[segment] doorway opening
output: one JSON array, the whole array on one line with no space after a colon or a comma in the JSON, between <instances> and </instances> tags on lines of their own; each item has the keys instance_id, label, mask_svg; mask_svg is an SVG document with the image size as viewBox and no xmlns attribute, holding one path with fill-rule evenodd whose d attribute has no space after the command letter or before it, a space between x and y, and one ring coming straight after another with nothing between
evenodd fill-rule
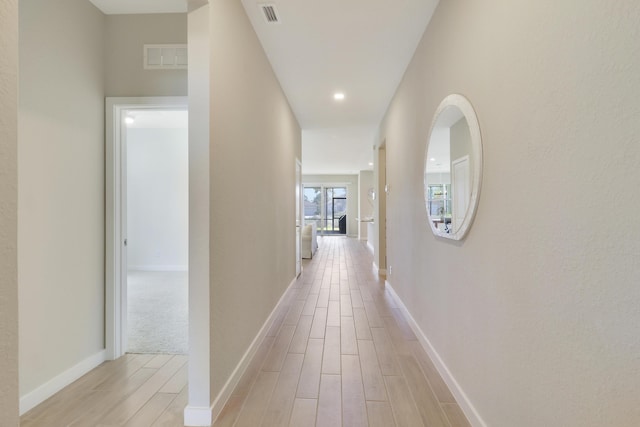
<instances>
[{"instance_id":1,"label":"doorway opening","mask_svg":"<svg viewBox=\"0 0 640 427\"><path fill-rule=\"evenodd\" d=\"M324 235L347 235L347 186L304 185L304 206L305 224L315 223L319 234Z\"/></svg>"},{"instance_id":2,"label":"doorway opening","mask_svg":"<svg viewBox=\"0 0 640 427\"><path fill-rule=\"evenodd\" d=\"M126 283L127 305L127 342L125 351L131 353L154 353L187 354L188 348L188 114L186 110L133 109L125 111L126 180L126 229L127 279Z\"/></svg>"},{"instance_id":3,"label":"doorway opening","mask_svg":"<svg viewBox=\"0 0 640 427\"><path fill-rule=\"evenodd\" d=\"M189 176L187 99L183 97L152 97L148 98L106 98L107 143L106 192L106 345L108 358L115 359L127 352L187 354L188 350L188 227L188 184Z\"/></svg>"}]
</instances>

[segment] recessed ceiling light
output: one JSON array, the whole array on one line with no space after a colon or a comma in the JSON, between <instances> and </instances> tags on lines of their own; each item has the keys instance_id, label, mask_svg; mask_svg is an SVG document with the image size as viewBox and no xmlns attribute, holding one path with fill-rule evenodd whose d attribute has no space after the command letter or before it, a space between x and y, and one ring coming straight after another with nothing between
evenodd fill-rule
<instances>
[{"instance_id":1,"label":"recessed ceiling light","mask_svg":"<svg viewBox=\"0 0 640 427\"><path fill-rule=\"evenodd\" d=\"M136 121L135 120L133 117L129 116L128 115L125 119L125 123L128 124L132 124Z\"/></svg>"},{"instance_id":2,"label":"recessed ceiling light","mask_svg":"<svg viewBox=\"0 0 640 427\"><path fill-rule=\"evenodd\" d=\"M430 161L434 162L437 160L435 158L431 158Z\"/></svg>"},{"instance_id":3,"label":"recessed ceiling light","mask_svg":"<svg viewBox=\"0 0 640 427\"><path fill-rule=\"evenodd\" d=\"M373 166L375 164L373 162L369 162L368 164L369 166Z\"/></svg>"},{"instance_id":4,"label":"recessed ceiling light","mask_svg":"<svg viewBox=\"0 0 640 427\"><path fill-rule=\"evenodd\" d=\"M345 94L343 93L335 93L334 95L334 99L337 100L344 100L345 98Z\"/></svg>"}]
</instances>

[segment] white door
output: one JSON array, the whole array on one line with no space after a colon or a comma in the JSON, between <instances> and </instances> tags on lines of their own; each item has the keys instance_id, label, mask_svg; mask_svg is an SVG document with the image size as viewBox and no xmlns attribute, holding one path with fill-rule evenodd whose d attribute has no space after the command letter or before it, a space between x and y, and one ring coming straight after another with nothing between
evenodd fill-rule
<instances>
[{"instance_id":1,"label":"white door","mask_svg":"<svg viewBox=\"0 0 640 427\"><path fill-rule=\"evenodd\" d=\"M470 183L469 156L466 156L452 161L452 174L451 178L452 182L453 201L452 210L452 222L453 232L456 232L464 220L467 210L470 198Z\"/></svg>"},{"instance_id":2,"label":"white door","mask_svg":"<svg viewBox=\"0 0 640 427\"><path fill-rule=\"evenodd\" d=\"M300 161L296 159L296 174L295 197L296 213L295 211L296 249L296 277L301 274L301 265L302 261L301 254L301 238L302 216L301 218L302 211L301 206L303 198L302 193L303 189L301 179L301 165Z\"/></svg>"}]
</instances>

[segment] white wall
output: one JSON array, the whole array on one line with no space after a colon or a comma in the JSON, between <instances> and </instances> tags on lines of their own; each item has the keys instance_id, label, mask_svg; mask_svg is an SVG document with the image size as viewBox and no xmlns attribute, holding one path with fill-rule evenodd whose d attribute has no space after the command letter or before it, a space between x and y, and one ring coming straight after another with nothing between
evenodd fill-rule
<instances>
[{"instance_id":1,"label":"white wall","mask_svg":"<svg viewBox=\"0 0 640 427\"><path fill-rule=\"evenodd\" d=\"M104 17L92 4L84 0L66 0L57 2L34 0L20 3L20 40L18 182L19 237L18 272L19 282L20 392L23 397L51 380L59 374L100 353L104 347L104 144L103 35Z\"/></svg>"},{"instance_id":2,"label":"white wall","mask_svg":"<svg viewBox=\"0 0 640 427\"><path fill-rule=\"evenodd\" d=\"M106 15L105 20L105 89L107 96L187 96L187 70L144 70L143 65L143 44L187 44L187 18L186 14L146 14L124 15Z\"/></svg>"},{"instance_id":3,"label":"white wall","mask_svg":"<svg viewBox=\"0 0 640 427\"><path fill-rule=\"evenodd\" d=\"M295 160L301 158L301 131L240 1L212 1L210 5L210 164L210 192L211 350L211 396L217 396L295 275Z\"/></svg>"},{"instance_id":4,"label":"white wall","mask_svg":"<svg viewBox=\"0 0 640 427\"><path fill-rule=\"evenodd\" d=\"M302 181L304 186L324 185L325 186L342 186L347 185L347 235L351 237L357 237L358 233L358 223L355 218L358 218L358 175L302 175Z\"/></svg>"},{"instance_id":5,"label":"white wall","mask_svg":"<svg viewBox=\"0 0 640 427\"><path fill-rule=\"evenodd\" d=\"M10 0L0 3L0 26L2 33L0 40L0 426L18 426L18 302L17 261L17 196L18 97L18 0Z\"/></svg>"},{"instance_id":6,"label":"white wall","mask_svg":"<svg viewBox=\"0 0 640 427\"><path fill-rule=\"evenodd\" d=\"M640 58L637 25L640 20L640 3L630 0L614 2L551 2L442 0L392 102L381 129L381 140L386 140L390 191L388 198L388 235L389 263L394 269L389 281L487 426L609 426L632 427L640 421L640 372L638 368L640 308L638 255L640 251L639 193L640 127ZM458 244L433 237L427 224L423 195L423 163L430 120L441 100L450 93L460 93L468 97L478 113L484 146L484 176L477 217L466 239Z\"/></svg>"},{"instance_id":7,"label":"white wall","mask_svg":"<svg viewBox=\"0 0 640 427\"><path fill-rule=\"evenodd\" d=\"M188 265L188 129L128 128L127 133L127 244L128 270L187 271Z\"/></svg>"}]
</instances>

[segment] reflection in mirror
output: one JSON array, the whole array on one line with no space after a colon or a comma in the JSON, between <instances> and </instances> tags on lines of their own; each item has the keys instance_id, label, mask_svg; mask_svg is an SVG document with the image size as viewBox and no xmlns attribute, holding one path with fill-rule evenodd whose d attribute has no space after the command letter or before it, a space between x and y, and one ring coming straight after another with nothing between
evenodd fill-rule
<instances>
[{"instance_id":1,"label":"reflection in mirror","mask_svg":"<svg viewBox=\"0 0 640 427\"><path fill-rule=\"evenodd\" d=\"M425 162L424 191L427 211L431 228L436 235L458 240L464 237L473 219L479 195L482 159L482 152L479 125L474 111L468 100L460 95L450 95L442 102L435 115L432 124Z\"/></svg>"}]
</instances>

